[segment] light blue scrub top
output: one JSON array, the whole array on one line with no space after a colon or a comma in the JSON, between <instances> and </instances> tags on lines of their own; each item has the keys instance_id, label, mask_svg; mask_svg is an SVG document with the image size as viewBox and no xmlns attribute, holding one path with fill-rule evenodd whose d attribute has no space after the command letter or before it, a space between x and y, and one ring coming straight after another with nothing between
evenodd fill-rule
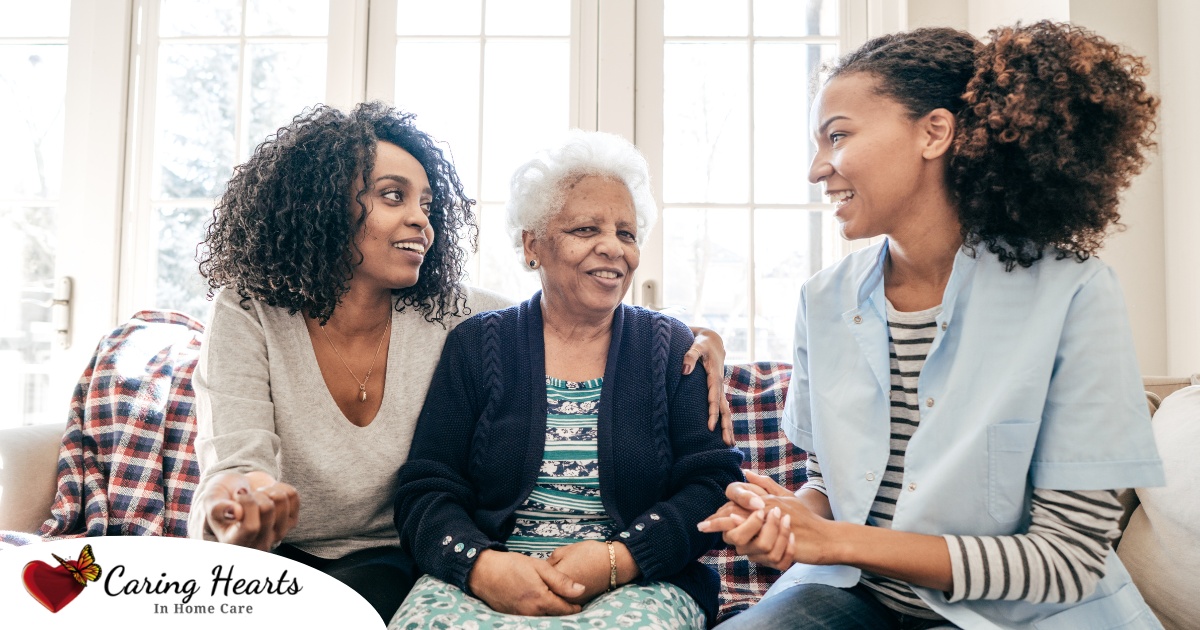
<instances>
[{"instance_id":1,"label":"light blue scrub top","mask_svg":"<svg viewBox=\"0 0 1200 630\"><path fill-rule=\"evenodd\" d=\"M1032 489L1097 490L1164 485L1164 474L1155 446L1123 297L1114 273L1096 258L1055 260L1052 252L1029 268L1006 270L997 257L980 247L976 258L960 250L944 293L936 334L918 383L921 421L906 451L903 489L894 513L893 529L936 535L1009 535L1028 530ZM785 432L795 444L818 455L834 518L841 521L864 524L881 482L890 451L890 362L883 275L887 241L857 252L810 279L802 289L796 324L794 369L785 407ZM944 593L917 587L916 592L936 612L963 628L1160 628L1115 553L1109 553L1105 575L1089 599L1073 605L981 600L947 603ZM847 587L858 582L858 568L796 565L777 581L768 596L803 581Z\"/></svg>"}]
</instances>

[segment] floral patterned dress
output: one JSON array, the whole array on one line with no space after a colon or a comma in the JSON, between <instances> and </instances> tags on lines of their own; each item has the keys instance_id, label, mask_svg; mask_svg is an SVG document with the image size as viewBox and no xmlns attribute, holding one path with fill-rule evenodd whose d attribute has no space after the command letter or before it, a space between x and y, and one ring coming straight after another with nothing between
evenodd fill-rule
<instances>
[{"instance_id":1,"label":"floral patterned dress","mask_svg":"<svg viewBox=\"0 0 1200 630\"><path fill-rule=\"evenodd\" d=\"M517 509L515 527L506 544L509 550L544 559L558 547L584 540L608 540L616 527L603 508L600 491L597 452L597 415L603 379L576 382L546 377L548 412L543 462L536 485L522 506ZM697 604L682 589L665 582L630 584L601 595L586 605L580 613L558 617L524 617L494 612L487 604L442 581L427 575L418 581L390 623L388 629L451 628L499 630L533 629L546 630L624 628L705 628L705 617Z\"/></svg>"}]
</instances>

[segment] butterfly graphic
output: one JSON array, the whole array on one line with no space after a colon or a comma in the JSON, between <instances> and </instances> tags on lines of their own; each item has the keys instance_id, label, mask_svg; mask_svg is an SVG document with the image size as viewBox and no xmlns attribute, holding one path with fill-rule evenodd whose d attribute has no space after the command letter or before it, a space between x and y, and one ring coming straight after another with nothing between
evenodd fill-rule
<instances>
[{"instance_id":1,"label":"butterfly graphic","mask_svg":"<svg viewBox=\"0 0 1200 630\"><path fill-rule=\"evenodd\" d=\"M78 560L65 560L55 554L51 554L70 574L79 585L86 586L88 581L97 581L101 575L102 571L101 567L95 563L95 559L91 544L86 544L81 551Z\"/></svg>"}]
</instances>

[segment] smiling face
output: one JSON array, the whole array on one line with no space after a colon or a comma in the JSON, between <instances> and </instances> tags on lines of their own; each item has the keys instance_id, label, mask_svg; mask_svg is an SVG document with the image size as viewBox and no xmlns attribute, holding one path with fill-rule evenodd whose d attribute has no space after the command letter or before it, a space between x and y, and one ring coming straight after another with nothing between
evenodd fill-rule
<instances>
[{"instance_id":1,"label":"smiling face","mask_svg":"<svg viewBox=\"0 0 1200 630\"><path fill-rule=\"evenodd\" d=\"M416 284L425 253L432 244L434 234L428 217L432 194L425 170L418 160L395 144L380 141L377 145L374 169L370 175L371 189L362 194L361 200L366 207L366 219L355 237L355 242L362 254L362 261L354 271L353 283L369 290L387 290L408 288ZM358 206L351 201L351 211L357 219ZM362 189L357 186L354 195Z\"/></svg>"},{"instance_id":2,"label":"smiling face","mask_svg":"<svg viewBox=\"0 0 1200 630\"><path fill-rule=\"evenodd\" d=\"M611 314L629 289L633 273L639 265L640 251L636 242L637 234L636 216L631 196L625 184L618 180L599 176L584 176L570 185L562 209L550 218L543 235L524 232L525 260L538 260L543 288L543 301L565 315L580 317L581 321Z\"/></svg>"},{"instance_id":3,"label":"smiling face","mask_svg":"<svg viewBox=\"0 0 1200 630\"><path fill-rule=\"evenodd\" d=\"M811 126L815 131L816 153L810 167L809 181L823 184L826 194L834 204L844 238L855 239L894 233L905 228L913 217L936 199L940 201L945 199L945 156L948 145L944 137L945 109L915 119L903 105L877 92L877 78L867 73L854 73L833 78L818 94L811 111ZM953 126L948 131L952 139Z\"/></svg>"}]
</instances>

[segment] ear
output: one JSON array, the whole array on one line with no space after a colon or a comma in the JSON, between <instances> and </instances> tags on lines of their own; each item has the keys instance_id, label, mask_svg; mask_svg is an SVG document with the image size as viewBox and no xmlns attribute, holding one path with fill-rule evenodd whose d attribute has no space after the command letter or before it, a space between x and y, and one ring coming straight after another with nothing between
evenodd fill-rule
<instances>
[{"instance_id":1,"label":"ear","mask_svg":"<svg viewBox=\"0 0 1200 630\"><path fill-rule=\"evenodd\" d=\"M936 160L946 155L950 150L953 144L957 122L953 114L945 108L937 108L925 115L918 123L922 136L922 157L928 160Z\"/></svg>"},{"instance_id":2,"label":"ear","mask_svg":"<svg viewBox=\"0 0 1200 630\"><path fill-rule=\"evenodd\" d=\"M540 244L534 232L526 230L522 232L522 239L524 254L524 259L526 264L531 260L540 260Z\"/></svg>"}]
</instances>

